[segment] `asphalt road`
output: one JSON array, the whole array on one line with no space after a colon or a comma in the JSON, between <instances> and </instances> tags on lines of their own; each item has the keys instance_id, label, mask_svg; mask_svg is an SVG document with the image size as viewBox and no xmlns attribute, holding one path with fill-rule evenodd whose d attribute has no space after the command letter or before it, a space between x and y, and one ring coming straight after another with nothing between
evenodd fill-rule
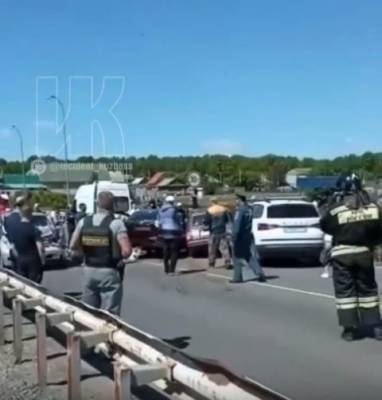
<instances>
[{"instance_id":1,"label":"asphalt road","mask_svg":"<svg viewBox=\"0 0 382 400\"><path fill-rule=\"evenodd\" d=\"M129 266L125 278L125 291L122 317L132 324L159 337L166 339L195 355L217 359L236 371L272 388L295 400L380 400L382 396L382 344L369 338L353 343L345 343L339 338L340 330L337 326L331 279L320 279L321 268L295 267L266 268L267 275L272 277L268 284L250 282L240 285L229 285L227 271L219 269L185 274L171 278L163 276L159 261L147 260ZM81 289L81 268L47 272L43 283L52 289L78 294ZM183 260L181 267L194 270L199 268L203 261ZM377 275L382 286L382 270L377 269Z\"/></svg>"}]
</instances>

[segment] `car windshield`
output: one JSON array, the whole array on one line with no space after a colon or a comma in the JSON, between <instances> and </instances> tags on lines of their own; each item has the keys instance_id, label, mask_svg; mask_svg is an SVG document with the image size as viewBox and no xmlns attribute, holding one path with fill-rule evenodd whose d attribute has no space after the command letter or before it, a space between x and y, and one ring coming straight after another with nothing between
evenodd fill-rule
<instances>
[{"instance_id":1,"label":"car windshield","mask_svg":"<svg viewBox=\"0 0 382 400\"><path fill-rule=\"evenodd\" d=\"M115 196L113 202L114 200L114 211L117 213L126 213L129 209L129 198L127 197L119 197Z\"/></svg>"},{"instance_id":2,"label":"car windshield","mask_svg":"<svg viewBox=\"0 0 382 400\"><path fill-rule=\"evenodd\" d=\"M314 206L309 204L284 204L280 205L274 205L269 207L267 211L268 218L314 218L318 217L318 213Z\"/></svg>"},{"instance_id":3,"label":"car windshield","mask_svg":"<svg viewBox=\"0 0 382 400\"><path fill-rule=\"evenodd\" d=\"M130 222L154 222L156 221L158 212L155 210L145 210L141 211L138 211L133 214L132 215L129 219Z\"/></svg>"},{"instance_id":4,"label":"car windshield","mask_svg":"<svg viewBox=\"0 0 382 400\"><path fill-rule=\"evenodd\" d=\"M191 217L191 224L193 227L197 227L205 225L204 224L204 216L203 214L199 214Z\"/></svg>"},{"instance_id":5,"label":"car windshield","mask_svg":"<svg viewBox=\"0 0 382 400\"><path fill-rule=\"evenodd\" d=\"M33 215L31 220L34 225L39 226L46 226L48 225L48 221L46 216L42 215Z\"/></svg>"}]
</instances>

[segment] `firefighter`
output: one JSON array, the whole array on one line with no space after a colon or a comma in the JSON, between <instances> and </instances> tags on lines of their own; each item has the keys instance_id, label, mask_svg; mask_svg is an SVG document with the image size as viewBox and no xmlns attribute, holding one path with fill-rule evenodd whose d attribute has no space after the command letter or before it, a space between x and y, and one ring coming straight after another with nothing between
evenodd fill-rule
<instances>
[{"instance_id":1,"label":"firefighter","mask_svg":"<svg viewBox=\"0 0 382 400\"><path fill-rule=\"evenodd\" d=\"M83 278L83 301L94 307L106 310L113 314L120 315L122 298L124 259L128 259L131 254L132 249L125 225L122 220L114 218L113 209L113 195L109 192L101 192L98 197L98 209L96 213L82 218L78 223L71 239L70 249L74 251L81 249L85 257L85 264Z\"/></svg>"},{"instance_id":2,"label":"firefighter","mask_svg":"<svg viewBox=\"0 0 382 400\"><path fill-rule=\"evenodd\" d=\"M328 208L321 220L321 227L323 231L333 237L332 248L330 252L330 262L333 268L333 279L339 325L343 327L342 338L347 341L353 341L359 337L359 327L369 326L373 328L374 337L378 340L382 340L382 331L380 319L378 287L375 278L373 247L382 242L382 235L381 212L378 206L370 201L368 194L362 190L359 178L353 174L346 177L341 177L337 190L331 197Z\"/></svg>"}]
</instances>

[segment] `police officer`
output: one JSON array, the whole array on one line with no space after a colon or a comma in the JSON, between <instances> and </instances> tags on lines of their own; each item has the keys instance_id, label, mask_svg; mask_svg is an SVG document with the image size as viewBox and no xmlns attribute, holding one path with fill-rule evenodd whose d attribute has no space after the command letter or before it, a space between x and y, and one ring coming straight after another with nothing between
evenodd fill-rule
<instances>
[{"instance_id":1,"label":"police officer","mask_svg":"<svg viewBox=\"0 0 382 400\"><path fill-rule=\"evenodd\" d=\"M123 289L123 272L124 264L123 259L128 259L132 251L131 243L128 237L126 228L122 220L115 218L113 214L113 195L109 192L100 192L98 198L98 209L96 213L85 217L79 221L72 237L70 247L71 251L82 250L85 260L83 283L83 301L94 307L103 309L120 316Z\"/></svg>"},{"instance_id":2,"label":"police officer","mask_svg":"<svg viewBox=\"0 0 382 400\"><path fill-rule=\"evenodd\" d=\"M359 178L354 176L341 177L338 186L339 191L332 195L328 209L321 219L322 230L333 237L332 248L330 252L330 259L333 270L333 279L339 325L343 327L342 338L347 341L351 341L357 338L360 326L372 326L376 340L382 340L382 331L380 323L379 298L377 285L375 277L373 247L382 242L381 212L377 205L371 202L367 193L362 190Z\"/></svg>"},{"instance_id":3,"label":"police officer","mask_svg":"<svg viewBox=\"0 0 382 400\"><path fill-rule=\"evenodd\" d=\"M256 248L252 231L253 212L251 207L249 206L245 195L237 194L237 208L234 219L233 228L233 250L234 274L233 279L229 282L234 283L239 283L243 282L242 267L247 264L258 278L259 282L266 282L266 277L258 261Z\"/></svg>"}]
</instances>

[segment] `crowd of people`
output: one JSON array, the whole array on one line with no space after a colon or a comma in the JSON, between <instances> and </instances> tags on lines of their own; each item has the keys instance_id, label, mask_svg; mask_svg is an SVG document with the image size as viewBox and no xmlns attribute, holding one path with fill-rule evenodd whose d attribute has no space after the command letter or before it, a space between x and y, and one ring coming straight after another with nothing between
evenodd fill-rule
<instances>
[{"instance_id":1,"label":"crowd of people","mask_svg":"<svg viewBox=\"0 0 382 400\"><path fill-rule=\"evenodd\" d=\"M69 256L82 256L84 260L83 300L91 306L104 309L116 314L120 313L122 294L123 271L126 263L132 252L132 248L124 219L116 218L113 211L113 195L109 192L100 192L98 199L98 210L94 215L88 215L84 204L78 205L78 211L74 208L68 209L64 217L63 229L64 241ZM257 259L252 229L252 208L248 206L245 196L237 195L237 208L234 214L214 198L211 202L211 206L207 209L204 220L204 229L210 232L208 266L215 267L218 251L222 254L225 267L234 270L233 283L243 282L242 271L243 265L248 264L261 282L266 280L264 273ZM41 283L45 262L45 255L40 232L32 221L32 213L42 212L38 204L33 204L31 192L25 192L14 197L11 203L12 209L3 219L2 228L11 246L12 268L21 275L37 283ZM167 196L161 205L153 199L148 203L148 207L158 209L158 218L157 223L163 254L164 273L169 276L175 275L181 243L187 227L187 214L181 203L177 202L175 196ZM60 216L52 211L49 216L53 223L57 223Z\"/></svg>"},{"instance_id":2,"label":"crowd of people","mask_svg":"<svg viewBox=\"0 0 382 400\"><path fill-rule=\"evenodd\" d=\"M248 205L246 196L238 193L236 210L232 213L228 208L219 203L217 199L212 199L211 206L207 209L204 220L204 229L209 231L208 266L214 268L219 250L222 255L225 268L234 270L233 283L243 282L242 267L248 265L261 282L265 282L266 278L257 256L252 227L253 213L252 208ZM186 228L185 216L183 208L176 204L175 196L168 196L158 213L159 236L163 245L163 252L164 272L171 276L175 274L181 240Z\"/></svg>"},{"instance_id":3,"label":"crowd of people","mask_svg":"<svg viewBox=\"0 0 382 400\"><path fill-rule=\"evenodd\" d=\"M342 337L348 341L356 339L360 328L373 326L375 339L382 340L382 328L379 306L379 297L373 262L373 248L382 242L382 214L379 206L371 201L367 193L361 189L359 178L352 176L340 182L338 190L332 194L322 206L321 230L332 237L332 245L327 251L327 261L333 269L333 278L339 323L343 328ZM113 208L114 200L111 192L100 192L98 198L98 208L95 214L87 215L85 205L79 205L79 211L66 214L66 228L68 235L69 255L83 255L83 300L92 307L104 309L116 315L120 315L123 289L124 268L132 252L132 247L124 220L115 216ZM244 194L237 194L237 203L234 212L213 198L205 214L203 228L209 231L209 249L208 264L211 269L215 267L218 251L221 252L225 267L233 270L232 284L243 282L243 266L248 265L260 282L266 282L266 277L258 260L254 237L252 231L253 211ZM19 274L37 283L41 283L45 261L44 248L39 231L32 222L33 211L39 211L33 206L31 193L26 192L11 199L12 211L3 218L2 228L11 245L12 268ZM157 225L163 252L164 273L169 277L175 275L181 243L187 224L187 214L174 196L167 196L160 206L154 201L149 202L148 207L158 209Z\"/></svg>"}]
</instances>

